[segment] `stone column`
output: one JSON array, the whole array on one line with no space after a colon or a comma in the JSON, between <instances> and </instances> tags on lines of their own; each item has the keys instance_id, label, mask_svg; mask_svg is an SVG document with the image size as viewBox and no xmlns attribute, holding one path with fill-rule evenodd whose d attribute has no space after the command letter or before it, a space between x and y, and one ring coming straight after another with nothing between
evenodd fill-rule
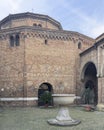
<instances>
[{"instance_id":1,"label":"stone column","mask_svg":"<svg viewBox=\"0 0 104 130\"><path fill-rule=\"evenodd\" d=\"M101 99L102 95L101 97L102 93L101 95L101 90L102 86L100 85L102 85L101 80L101 47L99 45L98 47L97 55L98 59L97 57L98 63L98 69L97 73L98 81L98 104L102 102Z\"/></svg>"},{"instance_id":2,"label":"stone column","mask_svg":"<svg viewBox=\"0 0 104 130\"><path fill-rule=\"evenodd\" d=\"M102 79L100 78L98 78L98 104L102 102Z\"/></svg>"},{"instance_id":3,"label":"stone column","mask_svg":"<svg viewBox=\"0 0 104 130\"><path fill-rule=\"evenodd\" d=\"M103 45L102 51L102 55L101 60L102 58L101 62L102 60L102 76L104 76L104 47Z\"/></svg>"},{"instance_id":4,"label":"stone column","mask_svg":"<svg viewBox=\"0 0 104 130\"><path fill-rule=\"evenodd\" d=\"M97 77L101 76L100 75L100 53L101 49L102 48L98 47L97 56L98 63L97 67L98 65Z\"/></svg>"},{"instance_id":5,"label":"stone column","mask_svg":"<svg viewBox=\"0 0 104 130\"><path fill-rule=\"evenodd\" d=\"M104 60L103 62L104 58L104 45L103 45L99 47L98 48L98 76L97 74L98 78L98 104L101 103L103 103L104 99L103 100L104 91L103 93L104 89L103 90L104 86L104 82L103 84L104 76Z\"/></svg>"}]
</instances>

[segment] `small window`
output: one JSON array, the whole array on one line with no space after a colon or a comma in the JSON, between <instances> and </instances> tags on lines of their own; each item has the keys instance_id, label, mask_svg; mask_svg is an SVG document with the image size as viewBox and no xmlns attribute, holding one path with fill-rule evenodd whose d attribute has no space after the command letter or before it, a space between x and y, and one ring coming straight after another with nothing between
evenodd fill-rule
<instances>
[{"instance_id":1,"label":"small window","mask_svg":"<svg viewBox=\"0 0 104 130\"><path fill-rule=\"evenodd\" d=\"M32 25L35 27L37 27L37 24L35 23Z\"/></svg>"},{"instance_id":2,"label":"small window","mask_svg":"<svg viewBox=\"0 0 104 130\"><path fill-rule=\"evenodd\" d=\"M82 46L80 41L78 44L78 49L81 49Z\"/></svg>"},{"instance_id":3,"label":"small window","mask_svg":"<svg viewBox=\"0 0 104 130\"><path fill-rule=\"evenodd\" d=\"M10 36L10 46L13 47L14 47L14 37L12 36Z\"/></svg>"},{"instance_id":4,"label":"small window","mask_svg":"<svg viewBox=\"0 0 104 130\"><path fill-rule=\"evenodd\" d=\"M19 35L16 35L15 40L15 45L18 46L19 46L20 42L20 38Z\"/></svg>"},{"instance_id":5,"label":"small window","mask_svg":"<svg viewBox=\"0 0 104 130\"><path fill-rule=\"evenodd\" d=\"M37 26L41 28L43 26L41 24L37 24L39 25Z\"/></svg>"},{"instance_id":6,"label":"small window","mask_svg":"<svg viewBox=\"0 0 104 130\"><path fill-rule=\"evenodd\" d=\"M47 45L48 44L48 40L46 38L45 40L45 44Z\"/></svg>"}]
</instances>

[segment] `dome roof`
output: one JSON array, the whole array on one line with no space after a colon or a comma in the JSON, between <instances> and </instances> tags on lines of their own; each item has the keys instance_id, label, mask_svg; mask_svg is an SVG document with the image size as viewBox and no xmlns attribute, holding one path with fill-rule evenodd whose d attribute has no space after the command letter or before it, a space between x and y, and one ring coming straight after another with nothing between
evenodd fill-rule
<instances>
[{"instance_id":1,"label":"dome roof","mask_svg":"<svg viewBox=\"0 0 104 130\"><path fill-rule=\"evenodd\" d=\"M46 21L50 23L56 27L59 29L57 30L62 30L62 27L60 23L54 19L50 17L47 15L38 14L27 12L26 13L12 14L9 15L2 20L0 22L0 26L1 26L7 23L12 20L23 19L28 18L35 19L43 21Z\"/></svg>"}]
</instances>

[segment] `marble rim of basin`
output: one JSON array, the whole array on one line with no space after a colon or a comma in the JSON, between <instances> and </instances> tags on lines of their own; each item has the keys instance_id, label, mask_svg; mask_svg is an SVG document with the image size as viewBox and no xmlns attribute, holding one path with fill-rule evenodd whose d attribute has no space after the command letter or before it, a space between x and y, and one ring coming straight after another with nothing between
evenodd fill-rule
<instances>
[{"instance_id":1,"label":"marble rim of basin","mask_svg":"<svg viewBox=\"0 0 104 130\"><path fill-rule=\"evenodd\" d=\"M57 105L66 105L71 104L75 101L74 100L78 98L79 97L74 95L76 94L52 94L54 104Z\"/></svg>"}]
</instances>

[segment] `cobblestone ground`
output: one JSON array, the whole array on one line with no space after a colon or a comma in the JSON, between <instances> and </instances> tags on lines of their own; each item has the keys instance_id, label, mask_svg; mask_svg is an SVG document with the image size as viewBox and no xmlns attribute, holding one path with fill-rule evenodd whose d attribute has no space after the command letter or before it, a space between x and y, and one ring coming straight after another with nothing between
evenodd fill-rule
<instances>
[{"instance_id":1,"label":"cobblestone ground","mask_svg":"<svg viewBox=\"0 0 104 130\"><path fill-rule=\"evenodd\" d=\"M70 114L72 118L81 120L81 123L79 125L75 126L70 126L72 127L66 126L68 127L53 126L48 124L47 121L48 119L55 118L59 109L60 108L40 108L36 107L28 108L23 108L17 107L19 108L0 108L0 130L104 130L104 112L100 112L96 111L92 112L88 112L84 111L82 107L70 107Z\"/></svg>"}]
</instances>

